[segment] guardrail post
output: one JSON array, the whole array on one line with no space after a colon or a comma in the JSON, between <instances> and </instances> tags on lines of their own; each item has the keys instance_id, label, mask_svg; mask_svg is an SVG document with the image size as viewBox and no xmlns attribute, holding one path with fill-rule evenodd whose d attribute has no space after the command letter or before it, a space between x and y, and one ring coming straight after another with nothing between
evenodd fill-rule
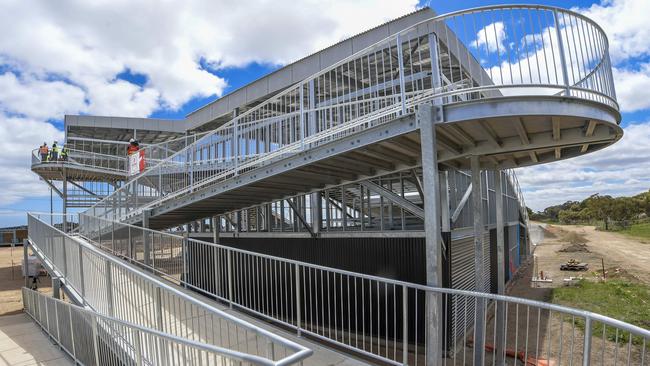
<instances>
[{"instance_id":1,"label":"guardrail post","mask_svg":"<svg viewBox=\"0 0 650 366\"><path fill-rule=\"evenodd\" d=\"M585 321L585 331L583 351L583 366L589 366L590 362L592 339L592 322L591 317L587 315ZM630 337L632 336L630 333Z\"/></svg>"},{"instance_id":2,"label":"guardrail post","mask_svg":"<svg viewBox=\"0 0 650 366\"><path fill-rule=\"evenodd\" d=\"M150 235L148 231L149 226L150 210L143 210L142 215L143 237L144 263L147 268L151 265L151 244L149 239Z\"/></svg>"},{"instance_id":3,"label":"guardrail post","mask_svg":"<svg viewBox=\"0 0 650 366\"><path fill-rule=\"evenodd\" d=\"M403 116L406 112L405 88L404 70L403 57L403 52L402 47L401 36L398 34L396 38L398 58L399 76L400 89L401 109L401 113Z\"/></svg>"},{"instance_id":4,"label":"guardrail post","mask_svg":"<svg viewBox=\"0 0 650 366\"><path fill-rule=\"evenodd\" d=\"M300 134L301 142L301 150L304 150L304 146L305 132L306 124L304 116L304 84L300 84L299 87L299 106L300 120L300 124L301 136Z\"/></svg>"},{"instance_id":5,"label":"guardrail post","mask_svg":"<svg viewBox=\"0 0 650 366\"><path fill-rule=\"evenodd\" d=\"M189 224L188 227L188 232L185 233L185 237L183 238L182 245L183 246L182 250L183 256L182 255L183 263L183 285L186 289L187 287L188 280L187 263L187 257L189 229Z\"/></svg>"},{"instance_id":6,"label":"guardrail post","mask_svg":"<svg viewBox=\"0 0 650 366\"><path fill-rule=\"evenodd\" d=\"M231 249L227 249L227 254L228 252L227 259L228 291L228 297L230 308L232 308L234 299L233 298L233 280L232 259L232 251Z\"/></svg>"},{"instance_id":7,"label":"guardrail post","mask_svg":"<svg viewBox=\"0 0 650 366\"><path fill-rule=\"evenodd\" d=\"M83 273L83 255L82 246L78 244L78 255L79 265L80 283L82 298L82 300L85 306L86 301L85 284Z\"/></svg>"},{"instance_id":8,"label":"guardrail post","mask_svg":"<svg viewBox=\"0 0 650 366\"><path fill-rule=\"evenodd\" d=\"M563 80L565 88L565 92L566 96L570 96L570 87L568 75L568 70L566 58L564 50L564 44L560 28L560 24L557 10L553 11L555 22L556 33L558 40L559 55L561 63L563 76Z\"/></svg>"},{"instance_id":9,"label":"guardrail post","mask_svg":"<svg viewBox=\"0 0 650 366\"><path fill-rule=\"evenodd\" d=\"M112 316L114 315L114 304L112 284L112 267L110 261L106 260L105 263L105 274L107 295L108 309L109 315Z\"/></svg>"},{"instance_id":10,"label":"guardrail post","mask_svg":"<svg viewBox=\"0 0 650 366\"><path fill-rule=\"evenodd\" d=\"M139 331L138 331L134 329L133 328L132 333L134 340L134 344L136 359L136 365L138 366L142 366L143 362L142 357L142 350L140 336Z\"/></svg>"},{"instance_id":11,"label":"guardrail post","mask_svg":"<svg viewBox=\"0 0 650 366\"><path fill-rule=\"evenodd\" d=\"M402 364L407 366L408 362L408 341L409 343L408 336L408 290L407 286L403 285L402 288L402 313L403 349L403 357Z\"/></svg>"},{"instance_id":12,"label":"guardrail post","mask_svg":"<svg viewBox=\"0 0 650 366\"><path fill-rule=\"evenodd\" d=\"M301 307L300 300L301 296L300 289L300 284L299 265L294 263L295 281L295 294L296 294L295 298L296 316L297 336L301 336Z\"/></svg>"},{"instance_id":13,"label":"guardrail post","mask_svg":"<svg viewBox=\"0 0 650 366\"><path fill-rule=\"evenodd\" d=\"M91 319L93 343L94 350L95 362L96 365L100 365L99 358L99 349L97 337L98 337L97 330L97 318L93 315Z\"/></svg>"},{"instance_id":14,"label":"guardrail post","mask_svg":"<svg viewBox=\"0 0 650 366\"><path fill-rule=\"evenodd\" d=\"M72 307L68 305L69 319L70 332L71 338L72 350L73 358L77 361L76 351L75 340L73 323L72 318Z\"/></svg>"},{"instance_id":15,"label":"guardrail post","mask_svg":"<svg viewBox=\"0 0 650 366\"><path fill-rule=\"evenodd\" d=\"M23 260L24 280L24 284L26 288L30 288L30 283L29 278L30 280L29 272L28 251L29 241L25 238L23 241Z\"/></svg>"}]
</instances>

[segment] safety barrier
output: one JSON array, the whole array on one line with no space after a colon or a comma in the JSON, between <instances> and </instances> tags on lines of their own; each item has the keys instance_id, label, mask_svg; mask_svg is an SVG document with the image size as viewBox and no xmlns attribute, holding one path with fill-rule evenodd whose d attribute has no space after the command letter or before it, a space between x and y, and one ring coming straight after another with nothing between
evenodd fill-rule
<instances>
[{"instance_id":1,"label":"safety barrier","mask_svg":"<svg viewBox=\"0 0 650 366\"><path fill-rule=\"evenodd\" d=\"M434 299L439 305L442 321L439 346L444 350L445 364L455 365L478 360L475 364L490 364L506 357L506 350L517 350L523 360L550 360L559 364L610 364L615 357L616 364L644 365L650 341L650 331L598 314L520 298L443 288L435 288L265 255L85 215L81 215L81 234L102 249L139 265L168 280L295 330L382 361L394 364L424 364L427 347L425 332L425 303Z\"/></svg>"},{"instance_id":2,"label":"safety barrier","mask_svg":"<svg viewBox=\"0 0 650 366\"><path fill-rule=\"evenodd\" d=\"M102 252L78 238L73 237L46 223L35 215L28 214L29 240L35 252L55 274L63 279L66 287L74 291L84 299L85 304L98 313L188 340L231 350L231 352L252 360L262 358L269 364L286 365L299 362L311 354L311 350L199 301L152 276L145 274L114 257Z\"/></svg>"},{"instance_id":3,"label":"safety barrier","mask_svg":"<svg viewBox=\"0 0 650 366\"><path fill-rule=\"evenodd\" d=\"M24 309L59 346L63 350L73 358L75 362L84 365L184 365L272 365L276 364L266 359L175 336L127 322L92 311L23 287L22 294Z\"/></svg>"}]
</instances>

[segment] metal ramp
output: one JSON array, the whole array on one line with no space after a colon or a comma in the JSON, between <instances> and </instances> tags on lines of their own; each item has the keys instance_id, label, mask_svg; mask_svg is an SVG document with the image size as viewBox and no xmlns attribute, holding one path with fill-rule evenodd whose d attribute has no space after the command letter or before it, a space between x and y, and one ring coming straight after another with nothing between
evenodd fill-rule
<instances>
[{"instance_id":1,"label":"metal ramp","mask_svg":"<svg viewBox=\"0 0 650 366\"><path fill-rule=\"evenodd\" d=\"M286 365L300 362L310 355L311 351L303 346L240 319L193 297L97 249L81 238L71 236L46 223L34 215L29 215L29 244L52 275L62 280L65 290L89 309L76 316L77 320L85 325L72 325L79 336L79 326L84 329L85 342L101 342L111 349L108 353L112 355L122 352L144 358L139 361L133 358L130 363L137 364L174 364L186 350L190 354L183 354L182 363L193 364L198 360L203 364L230 364L235 361L251 364ZM52 300L36 299L34 295L25 295L31 297L32 305L27 307L42 322L41 300L50 316L61 304ZM205 351L223 361L204 361ZM52 322L47 317L49 332L59 323ZM75 357L83 351L68 347ZM61 320L74 321L69 315ZM98 360L98 353L94 352L91 356ZM95 345L93 350L99 350L100 346Z\"/></svg>"}]
</instances>

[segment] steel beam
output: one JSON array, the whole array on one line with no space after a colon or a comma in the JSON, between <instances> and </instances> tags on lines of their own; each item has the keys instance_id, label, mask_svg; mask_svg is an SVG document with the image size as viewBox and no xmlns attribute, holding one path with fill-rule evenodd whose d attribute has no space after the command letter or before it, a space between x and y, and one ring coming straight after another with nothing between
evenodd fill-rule
<instances>
[{"instance_id":1,"label":"steel beam","mask_svg":"<svg viewBox=\"0 0 650 366\"><path fill-rule=\"evenodd\" d=\"M316 236L314 231L311 226L306 220L304 216L302 214L298 209L293 201L293 200L290 199L286 200L286 201L294 212L294 213L299 220L306 229L308 230L312 237Z\"/></svg>"},{"instance_id":2,"label":"steel beam","mask_svg":"<svg viewBox=\"0 0 650 366\"><path fill-rule=\"evenodd\" d=\"M425 211L421 208L415 204L395 193L377 184L370 181L364 181L359 184L372 191L373 191L395 204L410 212L421 219L425 219Z\"/></svg>"},{"instance_id":3,"label":"steel beam","mask_svg":"<svg viewBox=\"0 0 650 366\"><path fill-rule=\"evenodd\" d=\"M458 218L464 207L468 201L472 193L472 183L470 183L467 188L463 196L454 211L451 217L451 222L454 223Z\"/></svg>"}]
</instances>

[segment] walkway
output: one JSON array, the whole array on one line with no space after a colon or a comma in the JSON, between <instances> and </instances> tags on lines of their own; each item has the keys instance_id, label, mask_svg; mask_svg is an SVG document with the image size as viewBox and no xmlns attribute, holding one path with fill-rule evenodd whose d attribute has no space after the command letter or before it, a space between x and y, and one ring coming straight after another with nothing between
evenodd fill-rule
<instances>
[{"instance_id":1,"label":"walkway","mask_svg":"<svg viewBox=\"0 0 650 366\"><path fill-rule=\"evenodd\" d=\"M23 314L8 315L0 317L0 366L10 365L15 366L42 365L73 365L73 360L57 347L53 343L46 334L27 314Z\"/></svg>"}]
</instances>

